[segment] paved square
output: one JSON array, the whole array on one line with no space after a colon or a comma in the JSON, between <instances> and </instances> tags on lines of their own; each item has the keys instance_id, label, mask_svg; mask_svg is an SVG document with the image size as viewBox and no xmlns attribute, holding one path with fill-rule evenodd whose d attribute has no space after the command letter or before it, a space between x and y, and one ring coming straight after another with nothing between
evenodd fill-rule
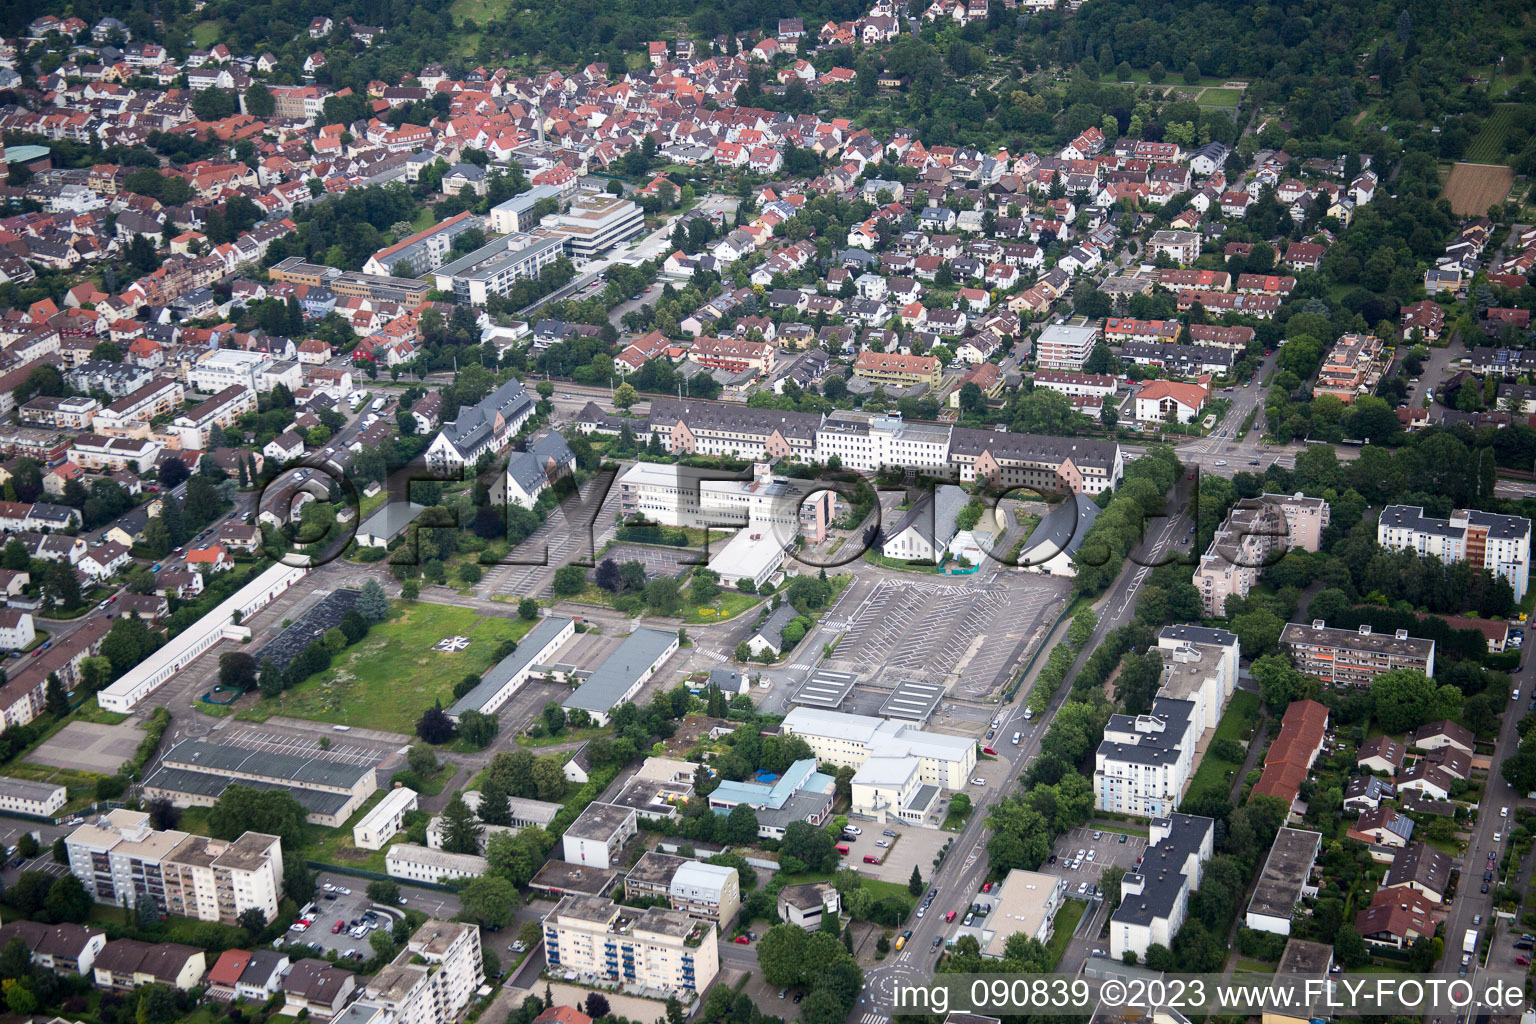
<instances>
[{"instance_id":1,"label":"paved square","mask_svg":"<svg viewBox=\"0 0 1536 1024\"><path fill-rule=\"evenodd\" d=\"M947 841L954 838L954 834L936 829L920 828L897 824L882 825L864 820L854 820L849 823L864 830L862 835L849 845L850 853L844 860L865 876L904 885L909 881L914 864L918 869L926 882L934 872L933 860ZM886 854L883 864L864 864L864 856ZM880 841L891 842L890 849L881 849L875 844ZM898 834L895 839L882 835L886 829Z\"/></svg>"},{"instance_id":2,"label":"paved square","mask_svg":"<svg viewBox=\"0 0 1536 1024\"><path fill-rule=\"evenodd\" d=\"M645 567L647 578L653 579L665 576L676 577L696 565L708 563L702 549L644 545L632 543L615 543L602 554L599 561L611 559L618 564L639 560ZM723 538L711 547L717 551L728 537ZM593 578L596 568L588 571L588 577Z\"/></svg>"},{"instance_id":3,"label":"paved square","mask_svg":"<svg viewBox=\"0 0 1536 1024\"><path fill-rule=\"evenodd\" d=\"M115 774L124 762L134 757L142 738L142 731L137 725L126 723L115 725L73 721L41 745L26 759L31 762L107 775Z\"/></svg>"}]
</instances>

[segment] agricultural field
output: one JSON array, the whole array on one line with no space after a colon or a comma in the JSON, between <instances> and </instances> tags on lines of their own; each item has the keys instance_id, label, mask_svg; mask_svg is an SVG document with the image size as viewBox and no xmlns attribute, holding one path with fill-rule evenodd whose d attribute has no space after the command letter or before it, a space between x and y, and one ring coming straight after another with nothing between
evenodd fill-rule
<instances>
[{"instance_id":1,"label":"agricultural field","mask_svg":"<svg viewBox=\"0 0 1536 1024\"><path fill-rule=\"evenodd\" d=\"M1496 104L1493 112L1484 122L1481 129L1468 145L1464 155L1467 161L1473 163L1491 163L1505 159L1505 140L1508 134L1517 104Z\"/></svg>"},{"instance_id":2,"label":"agricultural field","mask_svg":"<svg viewBox=\"0 0 1536 1024\"><path fill-rule=\"evenodd\" d=\"M1506 199L1513 182L1513 170L1504 164L1457 163L1453 165L1443 191L1456 215L1469 216L1484 214L1489 206Z\"/></svg>"}]
</instances>

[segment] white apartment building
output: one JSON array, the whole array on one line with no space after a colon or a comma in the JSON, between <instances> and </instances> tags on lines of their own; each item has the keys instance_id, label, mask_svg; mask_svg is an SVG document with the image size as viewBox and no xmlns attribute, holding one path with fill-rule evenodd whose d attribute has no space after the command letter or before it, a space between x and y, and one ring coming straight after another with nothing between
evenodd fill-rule
<instances>
[{"instance_id":1,"label":"white apartment building","mask_svg":"<svg viewBox=\"0 0 1536 1024\"><path fill-rule=\"evenodd\" d=\"M130 906L141 896L149 896L164 913L231 924L247 909L258 908L268 922L275 919L282 894L283 860L278 837L249 831L233 842L150 828L145 812L117 809L76 829L66 839L69 867L97 902Z\"/></svg>"},{"instance_id":2,"label":"white apartment building","mask_svg":"<svg viewBox=\"0 0 1536 1024\"><path fill-rule=\"evenodd\" d=\"M188 373L188 382L193 389L210 394L218 394L233 385L241 385L255 392L260 392L263 376L273 363L272 357L263 354L233 349L215 349L202 354Z\"/></svg>"},{"instance_id":3,"label":"white apartment building","mask_svg":"<svg viewBox=\"0 0 1536 1024\"><path fill-rule=\"evenodd\" d=\"M1129 949L1142 958L1153 942L1169 948L1188 914L1189 894L1199 888L1204 865L1213 855L1214 820L1180 813L1154 819L1150 824L1149 842L1139 871L1125 875L1121 882L1122 901L1110 920L1110 956L1118 962Z\"/></svg>"},{"instance_id":4,"label":"white apartment building","mask_svg":"<svg viewBox=\"0 0 1536 1024\"><path fill-rule=\"evenodd\" d=\"M1412 550L1420 557L1435 555L1445 562L1466 561L1510 582L1517 602L1522 600L1528 588L1530 561L1531 524L1529 519L1495 514L1473 509L1456 509L1448 520L1425 517L1422 507L1396 505L1385 508L1378 523L1378 545L1396 550Z\"/></svg>"},{"instance_id":5,"label":"white apartment building","mask_svg":"<svg viewBox=\"0 0 1536 1024\"><path fill-rule=\"evenodd\" d=\"M546 216L542 224L551 234L563 238L573 257L591 259L644 231L644 214L636 204L626 199L605 194L583 194L574 200L567 211Z\"/></svg>"},{"instance_id":6,"label":"white apartment building","mask_svg":"<svg viewBox=\"0 0 1536 1024\"><path fill-rule=\"evenodd\" d=\"M689 861L677 867L669 886L668 895L673 909L694 917L725 923L732 919L740 905L739 873L732 867Z\"/></svg>"},{"instance_id":7,"label":"white apartment building","mask_svg":"<svg viewBox=\"0 0 1536 1024\"><path fill-rule=\"evenodd\" d=\"M67 788L59 785L12 778L6 778L4 786L0 786L0 813L25 815L37 817L53 817L67 802Z\"/></svg>"},{"instance_id":8,"label":"white apartment building","mask_svg":"<svg viewBox=\"0 0 1536 1024\"><path fill-rule=\"evenodd\" d=\"M148 423L153 419L177 409L183 401L184 389L180 382L168 377L157 377L130 394L96 411L89 424L94 431L109 436L128 436L137 431L147 430Z\"/></svg>"},{"instance_id":9,"label":"white apartment building","mask_svg":"<svg viewBox=\"0 0 1536 1024\"><path fill-rule=\"evenodd\" d=\"M1006 954L1007 939L1014 934L1021 933L1042 943L1048 943L1052 937L1055 916L1065 898L1066 885L1062 876L1016 868L1011 870L996 891L994 911L978 922L982 930L981 952L984 957L1002 959Z\"/></svg>"},{"instance_id":10,"label":"white apartment building","mask_svg":"<svg viewBox=\"0 0 1536 1024\"><path fill-rule=\"evenodd\" d=\"M1096 754L1093 782L1097 810L1155 818L1171 813L1178 805L1200 760L1197 755L1203 739L1213 733L1236 686L1239 648L1236 636L1225 631L1190 626L1166 628L1159 637L1158 651L1163 660L1163 683L1147 714L1111 716Z\"/></svg>"},{"instance_id":11,"label":"white apartment building","mask_svg":"<svg viewBox=\"0 0 1536 1024\"><path fill-rule=\"evenodd\" d=\"M879 769L891 758L916 761L920 781L956 792L966 786L976 764L976 744L970 739L925 731L908 724L882 718L796 706L782 722L783 732L803 738L819 761L839 766L847 765L859 769L872 759L880 759Z\"/></svg>"},{"instance_id":12,"label":"white apartment building","mask_svg":"<svg viewBox=\"0 0 1536 1024\"><path fill-rule=\"evenodd\" d=\"M1037 371L1033 379L1036 387L1056 391L1070 397L1110 398L1117 391L1117 378L1112 375L1082 373L1073 371L1041 369Z\"/></svg>"},{"instance_id":13,"label":"white apartment building","mask_svg":"<svg viewBox=\"0 0 1536 1024\"><path fill-rule=\"evenodd\" d=\"M592 802L562 835L563 857L566 862L592 866L605 870L613 868L624 845L638 834L638 821L635 809L615 804Z\"/></svg>"},{"instance_id":14,"label":"white apartment building","mask_svg":"<svg viewBox=\"0 0 1536 1024\"><path fill-rule=\"evenodd\" d=\"M154 466L164 446L158 441L122 437L108 438L97 433L77 435L68 450L68 459L82 469L103 471L126 470L142 474Z\"/></svg>"},{"instance_id":15,"label":"white apartment building","mask_svg":"<svg viewBox=\"0 0 1536 1024\"><path fill-rule=\"evenodd\" d=\"M1292 496L1265 494L1253 499L1243 499L1233 506L1226 519L1216 532L1193 577L1193 583L1200 592L1205 614L1218 617L1225 615L1225 601L1230 596L1246 597L1265 569L1290 549L1319 551L1322 532L1330 523L1330 508L1325 499L1307 497L1298 493Z\"/></svg>"},{"instance_id":16,"label":"white apartment building","mask_svg":"<svg viewBox=\"0 0 1536 1024\"><path fill-rule=\"evenodd\" d=\"M241 415L256 411L258 405L256 392L242 385L234 384L223 389L214 396L175 418L172 422L172 429L180 435L183 449L206 449L211 430L216 426L221 429L233 426Z\"/></svg>"},{"instance_id":17,"label":"white apartment building","mask_svg":"<svg viewBox=\"0 0 1536 1024\"><path fill-rule=\"evenodd\" d=\"M400 787L389 791L382 800L355 825L353 831L354 845L362 849L375 850L382 849L392 837L403 828L403 815L418 808L418 793L406 787Z\"/></svg>"},{"instance_id":18,"label":"white apartment building","mask_svg":"<svg viewBox=\"0 0 1536 1024\"><path fill-rule=\"evenodd\" d=\"M1081 371L1098 340L1098 328L1094 326L1076 326L1053 324L1045 328L1036 340L1035 349L1037 364L1040 369Z\"/></svg>"},{"instance_id":19,"label":"white apartment building","mask_svg":"<svg viewBox=\"0 0 1536 1024\"><path fill-rule=\"evenodd\" d=\"M609 981L679 994L685 1001L708 987L719 971L716 926L710 921L697 920L680 911L651 908L641 911L619 905L603 897L567 896L543 919L546 957L552 970L596 975Z\"/></svg>"},{"instance_id":20,"label":"white apartment building","mask_svg":"<svg viewBox=\"0 0 1536 1024\"><path fill-rule=\"evenodd\" d=\"M930 423L907 423L899 414L881 415L842 411L831 414L816 433L816 457L824 462L833 457L837 457L845 468L874 472L884 466L898 466L931 476L951 476L950 458L951 430L946 426Z\"/></svg>"},{"instance_id":21,"label":"white apartment building","mask_svg":"<svg viewBox=\"0 0 1536 1024\"><path fill-rule=\"evenodd\" d=\"M0 608L0 650L11 651L19 651L30 645L35 638L35 628L32 613L11 608Z\"/></svg>"},{"instance_id":22,"label":"white apartment building","mask_svg":"<svg viewBox=\"0 0 1536 1024\"><path fill-rule=\"evenodd\" d=\"M369 980L360 999L341 1014L338 1020L372 1020L394 1024L451 1024L485 981L482 949L478 926L428 919L407 942L395 959Z\"/></svg>"}]
</instances>

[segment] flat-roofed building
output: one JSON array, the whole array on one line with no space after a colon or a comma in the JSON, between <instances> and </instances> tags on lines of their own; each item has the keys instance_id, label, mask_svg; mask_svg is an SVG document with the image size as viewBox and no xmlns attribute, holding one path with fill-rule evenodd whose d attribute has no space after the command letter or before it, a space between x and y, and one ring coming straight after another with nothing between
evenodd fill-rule
<instances>
[{"instance_id":1,"label":"flat-roofed building","mask_svg":"<svg viewBox=\"0 0 1536 1024\"><path fill-rule=\"evenodd\" d=\"M1426 517L1421 506L1392 505L1384 509L1378 523L1377 538L1379 546L1396 550L1411 550L1421 558L1433 555L1448 563L1466 561L1510 582L1516 602L1523 600L1529 584L1531 523L1529 519L1469 509L1454 510L1448 520Z\"/></svg>"},{"instance_id":2,"label":"flat-roofed building","mask_svg":"<svg viewBox=\"0 0 1536 1024\"><path fill-rule=\"evenodd\" d=\"M737 868L688 860L677 868L669 883L668 896L672 908L693 917L713 921L723 927L734 918L741 902L739 876Z\"/></svg>"},{"instance_id":3,"label":"flat-roofed building","mask_svg":"<svg viewBox=\"0 0 1536 1024\"><path fill-rule=\"evenodd\" d=\"M1317 895L1317 887L1310 882L1310 873L1320 852L1322 837L1320 833L1283 827L1278 832L1257 883L1246 914L1246 925L1251 929L1289 936L1295 908L1304 897Z\"/></svg>"},{"instance_id":4,"label":"flat-roofed building","mask_svg":"<svg viewBox=\"0 0 1536 1024\"><path fill-rule=\"evenodd\" d=\"M396 957L365 984L361 998L334 1019L339 1024L452 1024L485 981L480 931L475 925L429 919L414 933Z\"/></svg>"},{"instance_id":5,"label":"flat-roofed building","mask_svg":"<svg viewBox=\"0 0 1536 1024\"><path fill-rule=\"evenodd\" d=\"M1126 874L1121 882L1122 900L1110 919L1110 955L1116 961L1121 961L1128 950L1142 958L1153 942L1170 948L1187 915L1190 893L1199 889L1204 865L1213 855L1214 820L1185 814L1173 814L1150 822L1149 843L1138 871Z\"/></svg>"},{"instance_id":6,"label":"flat-roofed building","mask_svg":"<svg viewBox=\"0 0 1536 1024\"><path fill-rule=\"evenodd\" d=\"M435 269L433 276L438 290L452 292L459 303L483 306L491 296L505 296L518 281L537 279L544 270L564 255L565 239L556 236L507 235Z\"/></svg>"},{"instance_id":7,"label":"flat-roofed building","mask_svg":"<svg viewBox=\"0 0 1536 1024\"><path fill-rule=\"evenodd\" d=\"M577 197L566 211L545 217L541 230L564 241L572 256L588 259L594 258L644 231L644 217L640 208L633 201L610 195L586 194Z\"/></svg>"},{"instance_id":8,"label":"flat-roofed building","mask_svg":"<svg viewBox=\"0 0 1536 1024\"><path fill-rule=\"evenodd\" d=\"M1023 934L1042 943L1048 943L1052 936L1054 919L1065 896L1065 882L1061 876L1016 868L1011 869L1001 885L994 893L994 905L991 912L981 920L983 957L1003 959L1008 938L1014 934Z\"/></svg>"},{"instance_id":9,"label":"flat-roofed building","mask_svg":"<svg viewBox=\"0 0 1536 1024\"><path fill-rule=\"evenodd\" d=\"M777 910L780 919L809 931L818 930L825 915L839 915L841 906L839 892L828 882L785 885L777 895Z\"/></svg>"},{"instance_id":10,"label":"flat-roofed building","mask_svg":"<svg viewBox=\"0 0 1536 1024\"><path fill-rule=\"evenodd\" d=\"M1435 641L1410 637L1405 630L1397 630L1394 635L1374 632L1368 624L1352 630L1327 627L1324 620L1318 619L1309 624L1286 623L1279 641L1299 671L1335 685L1366 685L1379 674L1396 669L1412 669L1433 677L1435 664Z\"/></svg>"},{"instance_id":11,"label":"flat-roofed building","mask_svg":"<svg viewBox=\"0 0 1536 1024\"><path fill-rule=\"evenodd\" d=\"M247 909L258 909L269 923L276 917L282 893L283 860L279 840L273 836L248 831L235 841L211 839L173 830L159 831L149 827L147 814L120 808L74 830L65 840L70 869L97 902L131 906L140 896L150 898L163 913L231 924Z\"/></svg>"},{"instance_id":12,"label":"flat-roofed building","mask_svg":"<svg viewBox=\"0 0 1536 1024\"><path fill-rule=\"evenodd\" d=\"M418 808L418 793L406 787L392 789L353 828L353 844L360 849L381 850L403 826L403 815Z\"/></svg>"},{"instance_id":13,"label":"flat-roofed building","mask_svg":"<svg viewBox=\"0 0 1536 1024\"><path fill-rule=\"evenodd\" d=\"M567 862L587 865L606 870L615 866L619 853L628 842L638 834L638 823L635 809L602 802L593 802L575 819L562 836L562 857Z\"/></svg>"},{"instance_id":14,"label":"flat-roofed building","mask_svg":"<svg viewBox=\"0 0 1536 1024\"><path fill-rule=\"evenodd\" d=\"M640 911L618 905L603 897L565 896L543 919L546 958L552 970L593 975L609 981L678 994L686 998L706 989L719 971L717 930L713 922L697 920L677 911L652 908Z\"/></svg>"},{"instance_id":15,"label":"flat-roofed building","mask_svg":"<svg viewBox=\"0 0 1536 1024\"><path fill-rule=\"evenodd\" d=\"M968 738L924 731L906 723L809 707L795 707L782 722L783 732L803 738L820 761L839 766L861 767L870 757L894 758L907 757L918 761L919 776L923 781L951 791L961 790L967 785L976 763L976 743Z\"/></svg>"},{"instance_id":16,"label":"flat-roofed building","mask_svg":"<svg viewBox=\"0 0 1536 1024\"><path fill-rule=\"evenodd\" d=\"M1056 370L1081 371L1099 337L1099 328L1093 325L1078 326L1074 325L1054 324L1046 327L1041 333L1035 344L1036 363L1041 369Z\"/></svg>"},{"instance_id":17,"label":"flat-roofed building","mask_svg":"<svg viewBox=\"0 0 1536 1024\"><path fill-rule=\"evenodd\" d=\"M275 361L269 354L233 349L214 349L201 354L188 372L188 382L195 390L217 395L233 385L240 385L255 393L271 389L263 387L263 378Z\"/></svg>"},{"instance_id":18,"label":"flat-roofed building","mask_svg":"<svg viewBox=\"0 0 1536 1024\"><path fill-rule=\"evenodd\" d=\"M1262 572L1291 549L1318 551L1322 534L1331 520L1330 507L1325 499L1308 497L1299 493L1292 496L1269 494L1236 502L1216 532L1193 577L1194 586L1199 590L1206 615L1224 616L1225 600L1231 596L1246 597Z\"/></svg>"}]
</instances>

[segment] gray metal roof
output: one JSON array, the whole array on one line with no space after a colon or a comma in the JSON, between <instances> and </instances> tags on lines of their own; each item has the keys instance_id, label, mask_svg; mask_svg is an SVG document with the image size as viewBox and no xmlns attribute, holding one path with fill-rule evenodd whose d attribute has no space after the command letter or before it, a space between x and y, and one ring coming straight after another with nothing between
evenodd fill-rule
<instances>
[{"instance_id":1,"label":"gray metal roof","mask_svg":"<svg viewBox=\"0 0 1536 1024\"><path fill-rule=\"evenodd\" d=\"M347 795L260 781L233 779L217 773L162 767L144 781L145 788L192 794L216 799L232 784L260 790L276 789L287 792L311 814L336 815L351 798Z\"/></svg>"},{"instance_id":2,"label":"gray metal roof","mask_svg":"<svg viewBox=\"0 0 1536 1024\"><path fill-rule=\"evenodd\" d=\"M626 637L618 649L601 663L586 680L562 705L568 709L579 709L606 714L615 704L620 703L641 675L649 671L658 658L679 640L676 633L642 627Z\"/></svg>"},{"instance_id":3,"label":"gray metal roof","mask_svg":"<svg viewBox=\"0 0 1536 1024\"><path fill-rule=\"evenodd\" d=\"M482 710L491 697L511 679L530 665L535 656L563 630L570 625L571 620L564 617L548 617L535 626L518 644L517 649L488 670L478 685L456 701L447 711L448 716L456 719L468 710Z\"/></svg>"},{"instance_id":4,"label":"gray metal roof","mask_svg":"<svg viewBox=\"0 0 1536 1024\"><path fill-rule=\"evenodd\" d=\"M366 535L380 537L387 541L392 539L401 532L423 512L425 507L413 502L394 501L388 502L371 515L361 526L358 531L359 535Z\"/></svg>"},{"instance_id":5,"label":"gray metal roof","mask_svg":"<svg viewBox=\"0 0 1536 1024\"><path fill-rule=\"evenodd\" d=\"M897 685L880 709L880 714L885 717L910 720L921 723L927 721L945 694L945 687L941 684L928 682L904 681Z\"/></svg>"},{"instance_id":6,"label":"gray metal roof","mask_svg":"<svg viewBox=\"0 0 1536 1024\"><path fill-rule=\"evenodd\" d=\"M374 765L356 765L329 758L278 753L198 740L183 740L165 754L164 765L204 772L257 775L281 784L292 784L302 787L322 786L350 789L361 779L374 771Z\"/></svg>"},{"instance_id":7,"label":"gray metal roof","mask_svg":"<svg viewBox=\"0 0 1536 1024\"><path fill-rule=\"evenodd\" d=\"M851 691L857 678L853 673L840 672L822 668L817 670L797 689L792 698L792 703L810 705L829 708L835 708L841 705Z\"/></svg>"}]
</instances>

